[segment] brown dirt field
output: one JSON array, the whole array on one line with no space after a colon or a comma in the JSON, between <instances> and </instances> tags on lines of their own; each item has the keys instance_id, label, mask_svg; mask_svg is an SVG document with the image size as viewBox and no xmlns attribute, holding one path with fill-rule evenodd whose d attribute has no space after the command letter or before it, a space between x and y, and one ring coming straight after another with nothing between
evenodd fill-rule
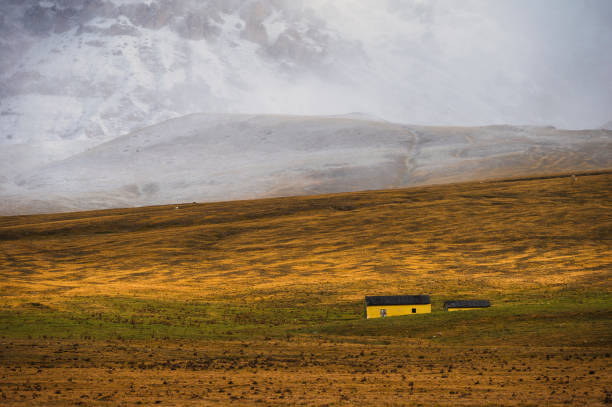
<instances>
[{"instance_id":1,"label":"brown dirt field","mask_svg":"<svg viewBox=\"0 0 612 407\"><path fill-rule=\"evenodd\" d=\"M131 405L160 403L164 405L374 405L579 405L592 406L610 402L610 349L566 347L439 347L423 341L399 341L388 344L356 344L321 341L170 342L94 342L49 340L45 341L4 341L1 374L2 381L0 398L4 403L14 405Z\"/></svg>"}]
</instances>

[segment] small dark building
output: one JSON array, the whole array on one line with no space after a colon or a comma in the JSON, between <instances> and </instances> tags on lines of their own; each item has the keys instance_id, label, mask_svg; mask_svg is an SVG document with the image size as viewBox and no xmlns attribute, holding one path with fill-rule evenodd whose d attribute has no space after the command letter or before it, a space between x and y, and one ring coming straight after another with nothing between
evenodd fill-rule
<instances>
[{"instance_id":1,"label":"small dark building","mask_svg":"<svg viewBox=\"0 0 612 407\"><path fill-rule=\"evenodd\" d=\"M431 303L429 295L396 295L392 296L365 296L365 313L366 319L393 316L417 314L427 313L431 313Z\"/></svg>"},{"instance_id":2,"label":"small dark building","mask_svg":"<svg viewBox=\"0 0 612 407\"><path fill-rule=\"evenodd\" d=\"M473 310L474 309L487 308L491 306L490 300L456 300L454 301L448 301L444 303L444 307L445 311Z\"/></svg>"}]
</instances>

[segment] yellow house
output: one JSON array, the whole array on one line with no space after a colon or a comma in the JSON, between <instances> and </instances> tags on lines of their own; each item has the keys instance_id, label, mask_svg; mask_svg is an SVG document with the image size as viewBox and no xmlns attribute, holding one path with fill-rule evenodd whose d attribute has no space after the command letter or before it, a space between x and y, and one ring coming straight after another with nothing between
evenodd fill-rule
<instances>
[{"instance_id":1,"label":"yellow house","mask_svg":"<svg viewBox=\"0 0 612 407\"><path fill-rule=\"evenodd\" d=\"M458 300L454 301L448 301L444 303L444 309L447 311L452 311L473 310L478 309L487 308L491 306L490 301L486 300Z\"/></svg>"},{"instance_id":2,"label":"yellow house","mask_svg":"<svg viewBox=\"0 0 612 407\"><path fill-rule=\"evenodd\" d=\"M366 319L415 314L431 313L431 303L429 295L396 295L392 296L365 296L365 313Z\"/></svg>"}]
</instances>

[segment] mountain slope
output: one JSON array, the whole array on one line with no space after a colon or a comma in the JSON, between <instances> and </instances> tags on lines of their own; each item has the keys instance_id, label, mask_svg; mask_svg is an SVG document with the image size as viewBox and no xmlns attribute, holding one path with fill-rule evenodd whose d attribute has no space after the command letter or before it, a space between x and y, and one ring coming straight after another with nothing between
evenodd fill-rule
<instances>
[{"instance_id":1,"label":"mountain slope","mask_svg":"<svg viewBox=\"0 0 612 407\"><path fill-rule=\"evenodd\" d=\"M409 126L387 122L341 117L197 114L170 120L118 138L66 159L27 171L3 183L1 213L28 213L75 210L196 201L215 201L261 197L352 191L547 173L563 171L579 171L612 167L612 158L607 154L612 144L612 132L604 130L582 131L567 131L550 128L499 126L476 128Z\"/></svg>"},{"instance_id":2,"label":"mountain slope","mask_svg":"<svg viewBox=\"0 0 612 407\"><path fill-rule=\"evenodd\" d=\"M132 131L171 118L198 112L271 113L322 115L361 111L397 122L429 124L483 125L493 123L523 123L585 129L606 121L612 104L608 52L612 36L606 13L610 5L600 1L595 8L561 6L554 0L541 1L537 7L526 8L516 1L497 5L484 1L459 2L444 0L432 2L386 0L370 4L359 1L231 0L153 0L142 2L127 0L9 0L0 3L0 145L4 151L31 146L42 162L63 158Z\"/></svg>"}]
</instances>

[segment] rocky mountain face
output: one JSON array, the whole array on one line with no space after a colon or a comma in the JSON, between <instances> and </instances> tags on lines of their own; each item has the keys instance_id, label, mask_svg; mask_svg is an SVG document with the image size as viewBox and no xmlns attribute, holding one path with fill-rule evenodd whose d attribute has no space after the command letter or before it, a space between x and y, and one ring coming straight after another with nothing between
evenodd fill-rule
<instances>
[{"instance_id":1,"label":"rocky mountain face","mask_svg":"<svg viewBox=\"0 0 612 407\"><path fill-rule=\"evenodd\" d=\"M151 1L87 0L60 0L56 1L8 1L0 5L0 69L0 145L12 146L25 143L49 152L53 159L61 152L47 146L51 142L63 142L62 152L72 153L139 128L190 112L210 111L247 110L254 105L252 94L258 94L257 103L263 111L277 105L282 101L266 101L267 97L274 98L279 88L290 84L292 76L305 72L316 72L315 76L331 75L330 65L345 54L359 55L358 46L327 29L324 22L312 14L301 12L288 1L170 0ZM266 94L268 84L271 95Z\"/></svg>"}]
</instances>

